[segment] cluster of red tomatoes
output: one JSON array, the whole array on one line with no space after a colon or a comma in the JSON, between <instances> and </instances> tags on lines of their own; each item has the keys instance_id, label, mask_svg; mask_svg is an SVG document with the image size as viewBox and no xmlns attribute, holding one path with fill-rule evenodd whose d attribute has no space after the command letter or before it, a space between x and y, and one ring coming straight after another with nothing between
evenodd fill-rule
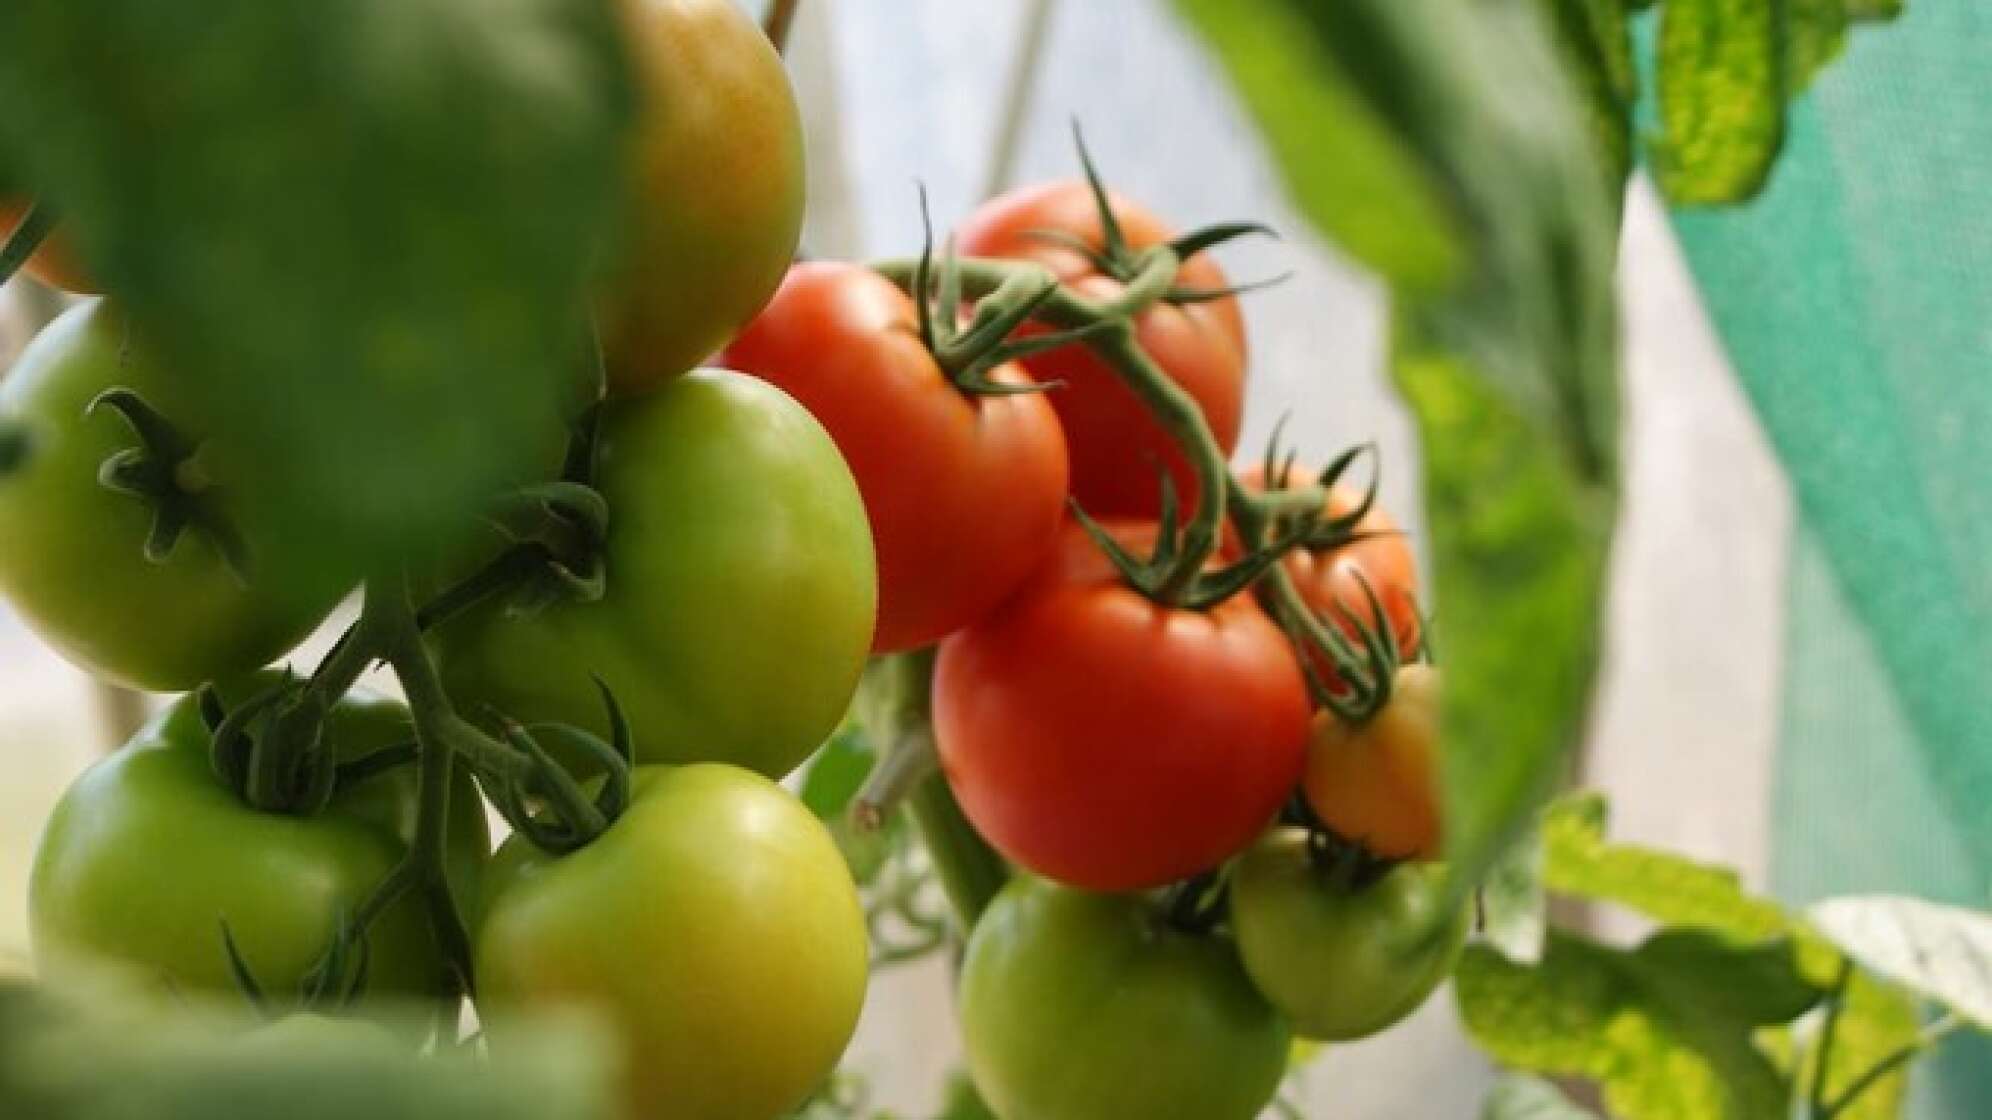
<instances>
[{"instance_id":1,"label":"cluster of red tomatoes","mask_svg":"<svg viewBox=\"0 0 1992 1120\"><path fill-rule=\"evenodd\" d=\"M1306 608L1346 637L1388 629L1365 709L1316 710L1314 691L1348 692L1340 661L1290 634L1249 592L1194 609L1154 600L1127 580L1095 535L1099 528L1130 553L1143 554L1173 529L1159 475L1190 504L1202 497L1184 450L1110 364L1079 341L979 370L973 386L929 339L918 294L854 263L810 262L794 267L768 307L726 351L726 364L779 383L822 420L850 464L872 524L880 577L878 653L939 644L932 690L934 732L945 777L976 830L1027 875L980 918L968 946L961 997L972 1071L999 1116L1053 1119L1128 1115L1255 1116L1284 1070L1289 1034L1340 1041L1372 1033L1412 1012L1448 972L1464 932L1462 913L1443 913L1435 765L1437 670L1406 663L1422 639L1410 545L1370 495L1336 482L1326 491L1322 518L1353 522L1331 548L1298 547L1280 562ZM1025 188L987 203L956 234L963 255L1039 262L1071 292L1106 306L1122 295L1132 261L1175 235L1142 207L1077 180ZM1131 336L1159 370L1194 399L1210 435L1229 454L1239 431L1247 353L1241 310L1209 255L1190 255L1167 296L1133 314ZM1272 489L1314 481L1278 462ZM1239 480L1257 492L1269 488L1264 468ZM1245 546L1232 534L1219 559L1237 559Z\"/></svg>"},{"instance_id":2,"label":"cluster of red tomatoes","mask_svg":"<svg viewBox=\"0 0 1992 1120\"><path fill-rule=\"evenodd\" d=\"M0 588L52 646L104 679L159 692L195 689L70 788L44 832L30 898L38 966L51 983L113 965L176 993L295 992L319 974L327 940L410 856L424 812L408 745L426 716L449 738L539 728L563 763L576 734L632 741L637 764L619 814L574 851L550 851L520 832L491 855L480 793L501 799L465 747L449 785L443 893L468 943L469 977L421 890L368 915L363 1009L470 989L497 1046L510 1011L577 1002L604 1014L622 1043L633 1115L761 1118L791 1107L830 1072L854 1028L865 988L865 921L850 877L825 829L777 785L844 717L867 657L936 647L931 714L942 770L971 823L1021 874L970 930L960 997L972 1072L991 1105L1008 1120L1138 1116L1251 1117L1274 1092L1292 1036L1346 1040L1379 1030L1412 1011L1448 972L1464 920L1443 907L1434 765L1437 671L1413 660L1424 641L1410 546L1369 495L1328 479L1317 519L1347 526L1327 545L1296 539L1274 569L1312 623L1299 628L1252 588L1190 607L1131 584L1116 557L1172 547L1182 509L1210 500L1183 444L1099 352L1034 320L1000 324L854 263L790 263L802 206L799 124L777 57L731 3L629 5L647 117L635 163L633 248L597 297L608 380L577 468L565 428L549 423L547 465L608 511L592 519L540 490L539 530L477 526L416 595L473 584L525 555L534 594L458 602L419 614L447 713L346 694L325 710L326 787L306 797L216 748L257 706L290 703L302 682L262 670L321 624L357 581L231 502L228 480L252 469L114 302L81 302L32 342L0 389L0 411L27 431L29 455L0 482ZM1035 262L1075 297L1106 307L1127 295L1131 269L1175 234L1137 205L1076 180L1027 188L986 204L956 232L965 257ZM1195 404L1203 435L1228 456L1239 434L1247 357L1243 315L1216 263L1191 246L1164 294L1126 312L1126 339ZM1271 459L1226 499L1305 488L1316 480ZM80 290L88 281L53 243L34 261L37 276ZM1210 562L1218 570L1265 546L1231 531ZM691 288L659 262L705 261ZM681 372L724 343L723 369ZM685 165L753 172L686 177Z\"/></svg>"}]
</instances>

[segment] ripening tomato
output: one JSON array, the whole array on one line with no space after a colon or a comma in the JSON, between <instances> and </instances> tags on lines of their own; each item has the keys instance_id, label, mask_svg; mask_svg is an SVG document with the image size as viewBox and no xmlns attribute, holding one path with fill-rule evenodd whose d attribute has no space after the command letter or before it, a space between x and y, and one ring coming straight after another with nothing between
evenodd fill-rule
<instances>
[{"instance_id":1,"label":"ripening tomato","mask_svg":"<svg viewBox=\"0 0 1992 1120\"><path fill-rule=\"evenodd\" d=\"M1317 714L1302 785L1315 815L1336 834L1388 859L1431 859L1441 852L1442 836L1437 750L1440 714L1440 672L1425 664L1410 664L1396 670L1388 703L1368 721L1353 727L1329 711Z\"/></svg>"},{"instance_id":2,"label":"ripening tomato","mask_svg":"<svg viewBox=\"0 0 1992 1120\"><path fill-rule=\"evenodd\" d=\"M629 216L622 245L600 302L600 320L611 388L618 394L641 392L688 371L719 350L732 334L751 319L777 287L794 254L804 212L804 150L799 111L782 62L757 24L729 0L619 0L636 79L638 103Z\"/></svg>"},{"instance_id":3,"label":"ripening tomato","mask_svg":"<svg viewBox=\"0 0 1992 1120\"><path fill-rule=\"evenodd\" d=\"M1095 516L1155 517L1161 508L1158 465L1167 466L1186 509L1193 507L1198 489L1195 473L1174 442L1130 389L1084 346L1075 344L1022 359L1027 372L1040 383L1064 382L1047 393L1065 429L1071 460L1071 492L1081 507ZM1194 398L1225 454L1235 446L1242 418L1246 351L1243 322L1234 297L1194 303L1158 303L1135 318L1136 341L1164 372ZM982 205L958 231L958 246L963 255L1035 260L1087 297L1112 299L1122 287L1071 247L1032 236L1034 230L1071 234L1097 249L1105 244L1096 203L1087 182L1075 179L1020 188ZM1111 195L1113 212L1130 247L1137 250L1170 241L1176 234L1142 206ZM1229 284L1216 262L1206 252L1183 263L1176 285L1181 288L1215 290Z\"/></svg>"},{"instance_id":4,"label":"ripening tomato","mask_svg":"<svg viewBox=\"0 0 1992 1120\"><path fill-rule=\"evenodd\" d=\"M763 377L791 393L827 428L853 471L870 520L879 568L879 618L872 649L885 652L925 646L984 615L1021 582L1052 547L1066 506L1066 445L1056 416L1042 394L969 395L952 383L920 340L913 300L885 279L859 265L813 261L793 268L770 304L724 353L727 366ZM989 373L990 380L1014 387L1030 381L1011 363Z\"/></svg>"},{"instance_id":5,"label":"ripening tomato","mask_svg":"<svg viewBox=\"0 0 1992 1120\"><path fill-rule=\"evenodd\" d=\"M551 856L517 833L502 846L491 869L486 916L475 938L479 1006L492 1028L493 1048L502 1053L509 1018L535 1010L564 1005L600 1015L621 1045L629 1116L690 1120L769 1120L790 1111L830 1074L855 1029L866 988L868 932L856 888L829 831L798 801L769 780L734 766L637 767L629 808L602 835L572 854Z\"/></svg>"},{"instance_id":6,"label":"ripening tomato","mask_svg":"<svg viewBox=\"0 0 1992 1120\"><path fill-rule=\"evenodd\" d=\"M1281 630L1244 594L1204 612L1160 607L1127 586L1087 534L1071 525L1039 572L993 615L942 643L933 686L934 727L943 770L970 821L994 846L1020 865L1064 883L1099 891L1158 886L1213 867L1249 843L1293 790L1303 767L1309 705L1304 679ZM1153 526L1116 525L1111 531L1136 552L1150 546Z\"/></svg>"},{"instance_id":7,"label":"ripening tomato","mask_svg":"<svg viewBox=\"0 0 1992 1120\"><path fill-rule=\"evenodd\" d=\"M22 266L22 270L45 285L78 294L94 294L99 290L61 229L52 229L40 246ZM0 243L4 243L27 214L31 205L29 200L16 197L0 197Z\"/></svg>"},{"instance_id":8,"label":"ripening tomato","mask_svg":"<svg viewBox=\"0 0 1992 1120\"><path fill-rule=\"evenodd\" d=\"M1175 931L1142 896L1092 894L1022 877L1005 888L978 922L967 947L961 975L960 1006L966 1056L976 1086L1001 1120L1251 1120L1269 1102L1284 1072L1290 1041L1287 1027L1245 976L1232 945L1216 936Z\"/></svg>"},{"instance_id":9,"label":"ripening tomato","mask_svg":"<svg viewBox=\"0 0 1992 1120\"><path fill-rule=\"evenodd\" d=\"M268 508L240 502L232 483L253 471L227 433L215 430L207 413L191 404L182 379L156 363L115 304L91 299L68 310L36 336L0 384L0 417L23 424L29 445L23 464L0 478L0 588L32 628L62 655L96 675L139 690L179 691L260 668L292 648L327 616L353 582L311 542L285 530ZM107 459L139 443L126 423L106 407L85 415L91 400L113 386L134 390L200 449L188 461L210 486L205 494L240 536L249 566L245 577L231 569L214 540L198 527L186 528L161 563L143 555L155 512L147 502L101 485L98 472Z\"/></svg>"},{"instance_id":10,"label":"ripening tomato","mask_svg":"<svg viewBox=\"0 0 1992 1120\"><path fill-rule=\"evenodd\" d=\"M1410 1015L1450 973L1458 958L1469 923L1466 906L1444 912L1446 868L1436 863L1404 863L1391 868L1375 881L1357 887L1340 883L1311 856L1304 830L1287 828L1273 831L1238 860L1231 879L1231 922L1245 966L1260 991L1286 1015L1298 1035L1324 1041L1352 1040L1374 1034Z\"/></svg>"},{"instance_id":11,"label":"ripening tomato","mask_svg":"<svg viewBox=\"0 0 1992 1120\"><path fill-rule=\"evenodd\" d=\"M849 706L870 645L876 598L875 570L862 499L832 440L802 406L767 382L729 371L699 371L639 397L612 400L601 417L597 487L609 506L605 595L595 602L562 600L528 615L513 615L502 601L482 604L437 628L436 643L446 681L466 714L495 710L523 723L566 723L606 736L609 728L595 677L609 685L629 720L638 757L646 761L728 761L777 777L793 768L828 736Z\"/></svg>"},{"instance_id":12,"label":"ripening tomato","mask_svg":"<svg viewBox=\"0 0 1992 1120\"><path fill-rule=\"evenodd\" d=\"M256 979L274 999L288 996L329 945L337 923L352 912L403 858L416 827L416 775L412 765L386 770L338 792L319 814L302 816L252 809L214 776L209 737L193 697L181 698L119 750L90 767L65 793L44 827L34 860L28 902L36 968L49 984L87 983L106 967L178 994L235 998L236 988L220 930L224 921ZM446 969L422 900L412 894L388 909L368 929L367 989L361 1003L428 997L438 991ZM446 849L452 890L464 912L473 913L490 844L481 802L469 777L460 771L451 793ZM355 693L334 706L325 733L348 762L411 738L408 710L396 701ZM237 703L253 693L248 685L222 686L224 700Z\"/></svg>"},{"instance_id":13,"label":"ripening tomato","mask_svg":"<svg viewBox=\"0 0 1992 1120\"><path fill-rule=\"evenodd\" d=\"M1358 628L1344 611L1374 627L1387 620L1405 659L1416 655L1422 636L1416 561L1409 539L1387 510L1374 503L1353 528L1359 539L1331 550L1295 549L1283 562L1303 600L1319 617L1334 623L1353 640ZM1361 506L1363 491L1339 482L1330 488L1324 512L1328 518L1345 517ZM1263 466L1255 463L1237 472L1239 484L1252 491L1264 490ZM1326 653L1313 651L1315 667L1332 689L1339 686L1339 677ZM1310 483L1315 474L1306 468L1295 467L1284 486ZM1384 610L1381 618L1371 609L1361 581L1367 581ZM1227 554L1236 555L1239 547L1234 532L1226 525Z\"/></svg>"}]
</instances>

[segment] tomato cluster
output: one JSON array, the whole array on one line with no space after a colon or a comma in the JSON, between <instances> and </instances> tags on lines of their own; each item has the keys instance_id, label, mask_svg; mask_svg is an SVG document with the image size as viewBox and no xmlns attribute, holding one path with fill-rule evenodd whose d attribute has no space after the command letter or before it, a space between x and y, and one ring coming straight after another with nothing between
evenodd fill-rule
<instances>
[{"instance_id":1,"label":"tomato cluster","mask_svg":"<svg viewBox=\"0 0 1992 1120\"><path fill-rule=\"evenodd\" d=\"M1438 690L1409 542L1340 459L1318 476L1279 461L1228 474L1243 414L1247 335L1239 299L1207 249L1254 226L1179 233L1088 175L995 198L913 264L791 263L802 205L800 126L777 55L726 0L633 0L622 7L641 101L628 238L590 292L602 341L601 390L580 416L547 419L547 478L466 517L453 546L376 574L326 569L241 492L259 465L184 392L201 371L169 368L115 299L81 301L34 340L0 391L0 415L28 449L0 481L0 588L51 645L104 680L187 695L70 788L43 835L30 898L38 965L52 984L113 970L183 997L248 992L265 1008L390 1018L395 1000L474 1004L495 1052L523 1016L568 1004L594 1012L619 1042L630 1115L771 1119L823 1083L852 1033L866 988L867 917L832 834L779 784L848 714L868 656L933 650L925 698L940 773L975 834L1019 873L969 929L960 1001L974 1081L1006 1120L1255 1116L1279 1083L1292 1037L1361 1038L1409 1014L1449 972L1465 923L1443 864L1435 750ZM366 591L360 619L307 677L268 671L358 585ZM375 660L401 677L409 705L352 691ZM85 288L50 245L39 276ZM491 853L486 802L514 831Z\"/></svg>"}]
</instances>

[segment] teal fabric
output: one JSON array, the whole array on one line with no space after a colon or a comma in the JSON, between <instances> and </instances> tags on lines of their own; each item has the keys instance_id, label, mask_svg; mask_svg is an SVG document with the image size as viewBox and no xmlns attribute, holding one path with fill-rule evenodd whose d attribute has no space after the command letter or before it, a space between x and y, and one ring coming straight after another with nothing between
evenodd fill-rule
<instances>
[{"instance_id":1,"label":"teal fabric","mask_svg":"<svg viewBox=\"0 0 1992 1120\"><path fill-rule=\"evenodd\" d=\"M1676 230L1738 375L1793 482L1800 519L1789 582L1784 711L1773 829L1775 887L1794 903L1848 891L1899 890L1981 909L1992 903L1992 4L1981 0L1914 0L1895 26L1856 32L1850 49L1792 109L1787 148L1763 197L1744 209L1675 214ZM1916 1085L1919 1117L1992 1117L1992 1049L1977 1040L1953 1043Z\"/></svg>"}]
</instances>

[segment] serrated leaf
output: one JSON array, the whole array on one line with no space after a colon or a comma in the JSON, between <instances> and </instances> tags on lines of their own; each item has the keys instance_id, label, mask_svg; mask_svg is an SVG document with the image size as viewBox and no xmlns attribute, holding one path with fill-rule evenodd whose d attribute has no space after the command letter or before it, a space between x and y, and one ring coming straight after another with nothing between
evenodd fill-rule
<instances>
[{"instance_id":1,"label":"serrated leaf","mask_svg":"<svg viewBox=\"0 0 1992 1120\"><path fill-rule=\"evenodd\" d=\"M1685 205L1716 205L1740 202L1756 195L1766 180L1784 137L1785 47L1779 0L1668 0L1661 7L1657 57L1660 133L1649 141L1660 186L1673 203Z\"/></svg>"},{"instance_id":2,"label":"serrated leaf","mask_svg":"<svg viewBox=\"0 0 1992 1120\"><path fill-rule=\"evenodd\" d=\"M1672 1120L1690 1116L1712 1120L1784 1120L1789 1085L1774 1064L1751 1041L1755 1029L1789 1021L1817 1001L1819 992L1798 973L1790 943L1782 940L1742 947L1711 933L1670 931L1657 935L1630 953L1552 930L1541 966L1517 965L1485 946L1470 945L1455 975L1455 992L1469 1031L1497 1059L1522 1069L1586 1077L1600 1083L1610 1113L1625 1120Z\"/></svg>"},{"instance_id":3,"label":"serrated leaf","mask_svg":"<svg viewBox=\"0 0 1992 1120\"><path fill-rule=\"evenodd\" d=\"M1831 898L1810 906L1805 915L1814 927L1864 967L1944 1007L1985 1030L1992 1030L1992 915L1905 896L1865 895Z\"/></svg>"},{"instance_id":4,"label":"serrated leaf","mask_svg":"<svg viewBox=\"0 0 1992 1120\"><path fill-rule=\"evenodd\" d=\"M1351 255L1395 285L1429 291L1456 277L1462 266L1459 236L1439 183L1418 162L1364 92L1323 49L1299 13L1283 3L1227 0L1177 0L1177 8L1226 64L1238 90L1260 124L1293 199L1309 220Z\"/></svg>"},{"instance_id":5,"label":"serrated leaf","mask_svg":"<svg viewBox=\"0 0 1992 1120\"><path fill-rule=\"evenodd\" d=\"M1594 1113L1573 1104L1552 1084L1541 1078L1525 1074L1510 1073L1500 1078L1490 1091L1483 1106L1480 1120L1598 1120Z\"/></svg>"},{"instance_id":6,"label":"serrated leaf","mask_svg":"<svg viewBox=\"0 0 1992 1120\"><path fill-rule=\"evenodd\" d=\"M1482 934L1489 944L1513 961L1532 964L1540 960L1547 929L1547 904L1541 876L1543 857L1540 831L1532 828L1494 863L1481 887Z\"/></svg>"},{"instance_id":7,"label":"serrated leaf","mask_svg":"<svg viewBox=\"0 0 1992 1120\"><path fill-rule=\"evenodd\" d=\"M631 106L610 0L349 0L331 9L316 0L211 0L198 16L144 0L0 3L0 139L28 178L51 196L96 277L119 296L192 396L253 460L237 490L303 539L367 564L430 541L477 511L488 496L543 469L584 371L588 281L605 220L620 211L621 139Z\"/></svg>"}]
</instances>

